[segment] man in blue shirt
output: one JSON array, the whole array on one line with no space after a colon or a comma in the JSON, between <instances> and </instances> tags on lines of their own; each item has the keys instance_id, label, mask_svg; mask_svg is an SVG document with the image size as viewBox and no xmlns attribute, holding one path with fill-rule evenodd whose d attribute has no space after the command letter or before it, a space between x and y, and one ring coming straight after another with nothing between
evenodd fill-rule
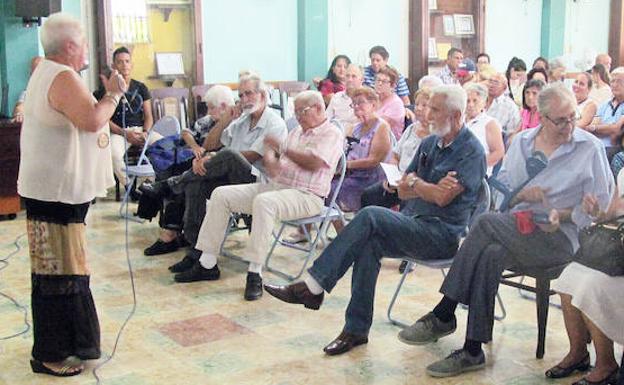
<instances>
[{"instance_id":1,"label":"man in blue shirt","mask_svg":"<svg viewBox=\"0 0 624 385\"><path fill-rule=\"evenodd\" d=\"M481 182L485 175L486 167L484 151L478 140L463 124L463 116L466 105L466 92L458 85L435 87L429 102L428 118L434 134L423 140L416 155L397 188L399 198L405 201L400 213L384 208L373 206L362 209L329 246L323 252L308 271L310 275L304 281L287 286L265 285L267 292L285 302L302 304L307 308L318 309L323 301L324 291L330 292L342 276L353 266L352 285L352 297L346 312L346 325L338 337L323 349L327 355L343 354L356 346L367 343L373 316L374 291L382 257L400 258L406 255L416 255L420 258L439 259L452 257L457 250L459 239L467 224L469 214L477 200Z\"/></svg>"},{"instance_id":2,"label":"man in blue shirt","mask_svg":"<svg viewBox=\"0 0 624 385\"><path fill-rule=\"evenodd\" d=\"M575 127L577 116L575 95L561 83L541 90L538 100L541 126L524 131L516 136L504 160L498 179L512 192L528 179L526 160L536 151L542 152L549 162L511 201L511 213L485 213L476 220L458 252L440 290L444 297L432 311L399 333L399 339L407 344L421 345L433 342L456 331L455 311L459 302L469 306L466 338L463 348L455 351L447 357L428 366L427 373L435 377L448 377L485 367L485 357L480 344L490 342L492 337L495 297L502 272L511 266L523 266L543 269L568 263L578 246L578 230L591 224L592 219L583 209L583 200L595 200L603 211L608 207L614 188L614 183L601 142L590 134ZM546 214L549 221L520 220L527 217L527 212Z\"/></svg>"},{"instance_id":3,"label":"man in blue shirt","mask_svg":"<svg viewBox=\"0 0 624 385\"><path fill-rule=\"evenodd\" d=\"M383 46L375 46L370 49L369 54L371 65L364 68L364 79L363 84L374 89L375 83L375 78L380 69L384 68L388 65L389 53ZM411 105L409 98L410 92L406 81L403 75L399 74L399 78L396 85L395 92L402 100L405 105Z\"/></svg>"},{"instance_id":4,"label":"man in blue shirt","mask_svg":"<svg viewBox=\"0 0 624 385\"><path fill-rule=\"evenodd\" d=\"M612 100L606 102L600 106L596 114L596 117L588 129L601 139L608 153L611 155L620 148L619 143L614 142L620 134L624 123L624 67L618 67L612 71L610 83L613 96Z\"/></svg>"}]
</instances>

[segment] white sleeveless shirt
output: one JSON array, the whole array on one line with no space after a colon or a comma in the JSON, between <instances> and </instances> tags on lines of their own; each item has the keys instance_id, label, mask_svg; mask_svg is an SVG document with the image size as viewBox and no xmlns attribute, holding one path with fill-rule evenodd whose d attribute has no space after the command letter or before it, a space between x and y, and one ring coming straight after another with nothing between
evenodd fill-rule
<instances>
[{"instance_id":1,"label":"white sleeveless shirt","mask_svg":"<svg viewBox=\"0 0 624 385\"><path fill-rule=\"evenodd\" d=\"M75 71L67 66L45 59L37 67L30 79L26 91L27 97L24 104L24 120L20 137L21 155L18 180L18 193L23 197L45 201L78 204L86 203L98 196L106 196L106 189L114 185L110 144L110 132L108 123L95 133L76 128L69 119L51 106L48 99L48 92L53 81L63 71Z\"/></svg>"},{"instance_id":2,"label":"white sleeveless shirt","mask_svg":"<svg viewBox=\"0 0 624 385\"><path fill-rule=\"evenodd\" d=\"M470 130L477 138L482 145L484 149L486 156L491 152L487 143L486 127L489 122L496 119L482 112L474 118L466 121L466 125ZM492 167L487 167L487 176L491 175Z\"/></svg>"}]
</instances>

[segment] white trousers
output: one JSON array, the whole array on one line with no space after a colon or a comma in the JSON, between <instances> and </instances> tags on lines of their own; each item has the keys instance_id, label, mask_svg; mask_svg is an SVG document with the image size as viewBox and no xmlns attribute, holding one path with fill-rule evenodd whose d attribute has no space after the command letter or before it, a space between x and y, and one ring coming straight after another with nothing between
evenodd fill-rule
<instances>
[{"instance_id":1,"label":"white trousers","mask_svg":"<svg viewBox=\"0 0 624 385\"><path fill-rule=\"evenodd\" d=\"M130 148L132 145L125 140L124 136L115 134L111 134L111 152L113 167L113 171L122 186L124 186L128 183L125 171L124 150ZM159 134L155 132L150 136L149 145L162 138L163 137ZM129 127L125 130L136 132L143 132L143 127Z\"/></svg>"},{"instance_id":2,"label":"white trousers","mask_svg":"<svg viewBox=\"0 0 624 385\"><path fill-rule=\"evenodd\" d=\"M222 186L214 190L208 203L206 213L199 232L196 248L202 251L218 255L229 221L231 213L252 214L253 221L250 239L244 249L242 257L250 262L264 264L269 249L273 231L276 221L299 219L320 214L324 205L323 199L313 194L271 182L267 184L259 183Z\"/></svg>"}]
</instances>

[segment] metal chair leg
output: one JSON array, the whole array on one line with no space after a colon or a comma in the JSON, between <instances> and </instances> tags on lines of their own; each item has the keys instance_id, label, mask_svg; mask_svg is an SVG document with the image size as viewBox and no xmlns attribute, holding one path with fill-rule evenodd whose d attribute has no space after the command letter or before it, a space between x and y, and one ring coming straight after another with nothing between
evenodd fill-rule
<instances>
[{"instance_id":1,"label":"metal chair leg","mask_svg":"<svg viewBox=\"0 0 624 385\"><path fill-rule=\"evenodd\" d=\"M398 285L394 293L388 308L387 311L387 317L390 322L394 325L396 325L402 328L405 328L409 326L407 323L394 318L393 319L392 312L394 306L402 287L405 280L407 276L416 265L412 262L408 262L406 267L402 275Z\"/></svg>"},{"instance_id":2,"label":"metal chair leg","mask_svg":"<svg viewBox=\"0 0 624 385\"><path fill-rule=\"evenodd\" d=\"M538 343L536 351L536 358L541 359L543 358L545 350L545 340L549 306L550 280L537 278L536 281L537 315L538 327Z\"/></svg>"},{"instance_id":3,"label":"metal chair leg","mask_svg":"<svg viewBox=\"0 0 624 385\"><path fill-rule=\"evenodd\" d=\"M127 209L129 202L129 196L131 192L131 188L126 187L126 189L120 206L119 213L120 217L131 221L139 223L143 223L145 221L142 219L134 216L127 213ZM130 180L130 183L126 186L132 186L137 177L133 176Z\"/></svg>"}]
</instances>

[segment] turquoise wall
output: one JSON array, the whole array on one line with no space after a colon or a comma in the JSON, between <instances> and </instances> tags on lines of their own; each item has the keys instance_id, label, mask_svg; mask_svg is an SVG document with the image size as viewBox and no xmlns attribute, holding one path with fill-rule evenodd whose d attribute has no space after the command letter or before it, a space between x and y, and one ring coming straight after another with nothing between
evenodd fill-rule
<instances>
[{"instance_id":1,"label":"turquoise wall","mask_svg":"<svg viewBox=\"0 0 624 385\"><path fill-rule=\"evenodd\" d=\"M567 10L567 0L544 0L542 10L541 41L541 56L545 57L549 59L560 56L564 54L566 14ZM603 21L608 23L608 19Z\"/></svg>"},{"instance_id":2,"label":"turquoise wall","mask_svg":"<svg viewBox=\"0 0 624 385\"><path fill-rule=\"evenodd\" d=\"M38 55L38 31L37 27L26 28L22 23L22 19L14 16L15 10L15 0L4 0L0 2L0 75L3 88L8 86L8 103L3 103L2 111L6 113L11 114L16 101L20 93L25 89L29 77L30 61L32 57Z\"/></svg>"},{"instance_id":3,"label":"turquoise wall","mask_svg":"<svg viewBox=\"0 0 624 385\"><path fill-rule=\"evenodd\" d=\"M319 76L324 77L327 72L328 66L328 0L298 0L298 49L297 53L298 63L298 80L311 83L312 78Z\"/></svg>"}]
</instances>

